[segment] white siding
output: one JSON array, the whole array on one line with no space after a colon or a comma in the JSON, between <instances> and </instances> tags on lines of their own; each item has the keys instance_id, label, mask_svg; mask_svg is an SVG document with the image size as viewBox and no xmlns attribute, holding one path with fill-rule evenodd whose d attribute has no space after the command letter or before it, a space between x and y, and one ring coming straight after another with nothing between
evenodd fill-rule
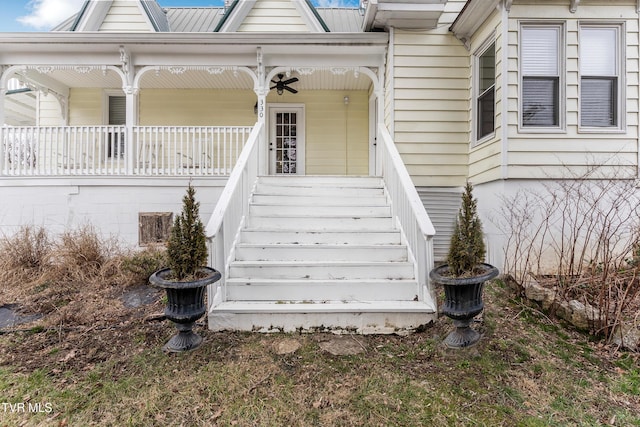
<instances>
[{"instance_id":1,"label":"white siding","mask_svg":"<svg viewBox=\"0 0 640 427\"><path fill-rule=\"evenodd\" d=\"M309 32L310 30L300 15L292 0L257 0L253 8L251 9L238 29L238 32Z\"/></svg>"},{"instance_id":2,"label":"white siding","mask_svg":"<svg viewBox=\"0 0 640 427\"><path fill-rule=\"evenodd\" d=\"M487 21L475 34L471 41L471 53L475 52L490 38L495 39L496 57L495 116L495 132L492 137L483 139L480 144L470 140L471 147L469 157L469 180L475 184L495 180L501 178L502 155L502 124L503 68L503 46L500 12L495 11ZM471 113L469 117L472 126L478 126L474 114L475 110L472 106L475 101L474 94L470 92L470 101Z\"/></svg>"},{"instance_id":3,"label":"white siding","mask_svg":"<svg viewBox=\"0 0 640 427\"><path fill-rule=\"evenodd\" d=\"M509 125L508 178L561 178L583 174L593 165L606 165L600 170L616 176L637 176L638 143L638 74L639 70L638 19L636 2L616 2L615 8L610 2L595 1L580 4L576 13L570 13L567 3L547 3L538 5L514 4L510 12L509 29L508 121ZM564 38L566 55L565 67L566 111L566 128L556 133L536 133L518 128L519 116L519 94L518 41L519 23L529 21L540 22L543 18L565 23L566 33ZM626 113L622 120L627 124L620 132L580 132L578 119L579 101L579 85L578 30L580 22L623 24L626 30L624 62L626 87L621 95L626 98Z\"/></svg>"},{"instance_id":4,"label":"white siding","mask_svg":"<svg viewBox=\"0 0 640 427\"><path fill-rule=\"evenodd\" d=\"M431 31L421 32L395 30L393 41L393 74L394 139L416 186L462 186L467 179L468 171L469 111L469 85L470 57L463 45L444 26Z\"/></svg>"},{"instance_id":5,"label":"white siding","mask_svg":"<svg viewBox=\"0 0 640 427\"><path fill-rule=\"evenodd\" d=\"M148 32L153 31L151 24L140 7L138 1L126 0L115 0L112 5L103 22L98 31L121 32Z\"/></svg>"}]
</instances>

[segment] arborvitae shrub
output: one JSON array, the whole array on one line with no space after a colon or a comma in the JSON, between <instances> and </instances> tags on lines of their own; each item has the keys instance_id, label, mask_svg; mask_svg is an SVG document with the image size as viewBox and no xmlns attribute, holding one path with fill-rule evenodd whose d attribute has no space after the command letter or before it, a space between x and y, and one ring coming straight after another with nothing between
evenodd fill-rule
<instances>
[{"instance_id":1,"label":"arborvitae shrub","mask_svg":"<svg viewBox=\"0 0 640 427\"><path fill-rule=\"evenodd\" d=\"M486 251L483 236L482 225L477 213L477 201L473 199L472 190L472 185L468 182L462 195L462 204L457 219L454 232L451 238L449 251L447 261L451 275L460 277L473 275L474 267L484 261Z\"/></svg>"},{"instance_id":2,"label":"arborvitae shrub","mask_svg":"<svg viewBox=\"0 0 640 427\"><path fill-rule=\"evenodd\" d=\"M169 267L172 271L174 280L182 281L182 280L195 278L200 268L206 266L207 254L206 238L203 224L199 217L199 203L195 199L195 190L190 183L186 194L183 198L183 208L182 213L175 218L167 245L167 254Z\"/></svg>"}]
</instances>

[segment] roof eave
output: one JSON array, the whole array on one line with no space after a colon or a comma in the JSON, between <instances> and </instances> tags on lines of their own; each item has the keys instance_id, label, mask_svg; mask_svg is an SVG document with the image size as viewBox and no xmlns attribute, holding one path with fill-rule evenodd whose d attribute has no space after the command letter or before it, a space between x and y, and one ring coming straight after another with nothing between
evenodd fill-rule
<instances>
[{"instance_id":1,"label":"roof eave","mask_svg":"<svg viewBox=\"0 0 640 427\"><path fill-rule=\"evenodd\" d=\"M466 43L474 35L476 31L487 19L499 5L501 0L468 0L462 10L449 29L457 38Z\"/></svg>"}]
</instances>

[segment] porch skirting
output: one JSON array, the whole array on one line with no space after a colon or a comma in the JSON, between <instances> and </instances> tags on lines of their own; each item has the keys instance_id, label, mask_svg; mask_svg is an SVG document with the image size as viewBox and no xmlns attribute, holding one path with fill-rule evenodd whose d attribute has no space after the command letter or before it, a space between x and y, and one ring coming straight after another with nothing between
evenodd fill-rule
<instances>
[{"instance_id":1,"label":"porch skirting","mask_svg":"<svg viewBox=\"0 0 640 427\"><path fill-rule=\"evenodd\" d=\"M103 236L116 236L121 243L132 247L139 246L139 213L172 213L180 211L183 195L190 181L189 177L150 178L146 177L79 177L13 178L3 177L0 181L0 235L11 236L23 226L43 227L53 235L88 224L92 225ZM224 177L194 178L192 184L196 187L198 200L201 204L200 211L203 221L208 220L228 178Z\"/></svg>"}]
</instances>

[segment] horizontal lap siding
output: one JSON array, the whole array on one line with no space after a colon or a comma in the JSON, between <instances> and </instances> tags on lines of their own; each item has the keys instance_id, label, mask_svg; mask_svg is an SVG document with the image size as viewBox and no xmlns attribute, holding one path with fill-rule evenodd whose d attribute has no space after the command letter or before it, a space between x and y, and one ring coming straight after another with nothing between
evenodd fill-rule
<instances>
[{"instance_id":1,"label":"horizontal lap siding","mask_svg":"<svg viewBox=\"0 0 640 427\"><path fill-rule=\"evenodd\" d=\"M308 32L309 29L295 6L290 0L257 0L254 6L249 12L237 31L241 32Z\"/></svg>"},{"instance_id":2,"label":"horizontal lap siding","mask_svg":"<svg viewBox=\"0 0 640 427\"><path fill-rule=\"evenodd\" d=\"M249 90L182 89L143 89L140 93L139 100L140 106L139 123L144 126L252 126L257 120L253 107L256 101L255 93Z\"/></svg>"},{"instance_id":3,"label":"horizontal lap siding","mask_svg":"<svg viewBox=\"0 0 640 427\"><path fill-rule=\"evenodd\" d=\"M152 28L150 23L136 2L128 0L115 0L112 5L103 22L98 31L123 32L151 32Z\"/></svg>"},{"instance_id":4,"label":"horizontal lap siding","mask_svg":"<svg viewBox=\"0 0 640 427\"><path fill-rule=\"evenodd\" d=\"M617 2L593 1L588 3L582 2L575 13L570 12L567 4L551 2L536 5L514 4L510 12L509 29L509 48L508 103L509 139L507 161L509 178L560 178L584 175L595 166L602 166L599 172L614 177L637 177L638 147L638 19L636 2ZM558 22L565 22L566 27L565 42L566 60L565 66L566 110L566 129L558 133L535 133L519 130L519 98L518 40L519 22L534 21L548 19ZM626 44L625 51L626 56L623 95L626 99L624 120L626 124L622 132L580 132L579 127L579 61L578 30L580 22L593 23L623 23L627 33L623 38Z\"/></svg>"},{"instance_id":5,"label":"horizontal lap siding","mask_svg":"<svg viewBox=\"0 0 640 427\"><path fill-rule=\"evenodd\" d=\"M73 88L70 90L69 105L69 126L100 125L104 124L104 119L105 115L103 111L104 99L103 89L95 88Z\"/></svg>"},{"instance_id":6,"label":"horizontal lap siding","mask_svg":"<svg viewBox=\"0 0 640 427\"><path fill-rule=\"evenodd\" d=\"M416 186L463 186L468 174L469 111L469 55L465 48L448 30L448 24L436 29L422 32L395 30L393 41L393 95L394 119L394 139Z\"/></svg>"},{"instance_id":7,"label":"horizontal lap siding","mask_svg":"<svg viewBox=\"0 0 640 427\"><path fill-rule=\"evenodd\" d=\"M502 83L503 69L503 52L501 14L496 10L475 34L471 41L471 52L476 53L491 38L495 39L496 59L495 69L496 73L495 88L495 129L493 136L485 138L479 143L471 144L469 156L469 179L472 183L477 184L502 179L502 131L503 87ZM478 122L470 115L470 121L474 127ZM470 99L475 102L472 94L470 91Z\"/></svg>"}]
</instances>

